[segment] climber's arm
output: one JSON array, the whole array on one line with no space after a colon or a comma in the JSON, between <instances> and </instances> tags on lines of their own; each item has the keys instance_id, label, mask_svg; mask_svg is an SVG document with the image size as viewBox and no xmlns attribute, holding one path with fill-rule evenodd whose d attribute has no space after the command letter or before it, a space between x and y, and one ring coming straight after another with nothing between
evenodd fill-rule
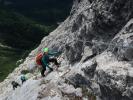
<instances>
[{"instance_id":1,"label":"climber's arm","mask_svg":"<svg viewBox=\"0 0 133 100\"><path fill-rule=\"evenodd\" d=\"M49 52L48 55L53 56L57 56L61 54L61 52Z\"/></svg>"}]
</instances>

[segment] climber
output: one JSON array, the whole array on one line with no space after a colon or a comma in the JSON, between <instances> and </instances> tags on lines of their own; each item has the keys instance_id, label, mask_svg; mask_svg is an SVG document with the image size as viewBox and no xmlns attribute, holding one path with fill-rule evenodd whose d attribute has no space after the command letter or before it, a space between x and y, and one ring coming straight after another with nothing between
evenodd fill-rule
<instances>
[{"instance_id":1,"label":"climber","mask_svg":"<svg viewBox=\"0 0 133 100\"><path fill-rule=\"evenodd\" d=\"M45 76L44 73L46 71L46 67L50 69L50 71L53 71L53 68L49 67L49 63L52 62L57 66L57 69L59 67L59 63L58 63L56 58L50 58L50 56L56 56L60 54L62 52L58 52L50 53L48 48L44 48L43 51L43 56L41 61L42 65L41 75L44 77Z\"/></svg>"},{"instance_id":2,"label":"climber","mask_svg":"<svg viewBox=\"0 0 133 100\"><path fill-rule=\"evenodd\" d=\"M21 77L21 79L22 85L25 81L26 83L27 77L26 76L22 74Z\"/></svg>"},{"instance_id":3,"label":"climber","mask_svg":"<svg viewBox=\"0 0 133 100\"><path fill-rule=\"evenodd\" d=\"M13 83L11 83L13 87L13 89L14 91L16 87L17 89L18 85L20 88L20 84L14 81L11 82Z\"/></svg>"}]
</instances>

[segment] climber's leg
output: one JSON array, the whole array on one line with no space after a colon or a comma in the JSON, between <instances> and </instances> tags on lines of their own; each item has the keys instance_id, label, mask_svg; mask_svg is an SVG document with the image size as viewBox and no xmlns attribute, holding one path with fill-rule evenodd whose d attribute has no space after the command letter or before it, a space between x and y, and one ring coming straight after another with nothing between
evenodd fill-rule
<instances>
[{"instance_id":1,"label":"climber's leg","mask_svg":"<svg viewBox=\"0 0 133 100\"><path fill-rule=\"evenodd\" d=\"M59 63L58 63L56 58L51 58L50 57L49 62L53 62L57 67L59 67Z\"/></svg>"},{"instance_id":2,"label":"climber's leg","mask_svg":"<svg viewBox=\"0 0 133 100\"><path fill-rule=\"evenodd\" d=\"M44 73L46 70L46 66L43 66L41 72L42 77L46 76L44 74Z\"/></svg>"}]
</instances>

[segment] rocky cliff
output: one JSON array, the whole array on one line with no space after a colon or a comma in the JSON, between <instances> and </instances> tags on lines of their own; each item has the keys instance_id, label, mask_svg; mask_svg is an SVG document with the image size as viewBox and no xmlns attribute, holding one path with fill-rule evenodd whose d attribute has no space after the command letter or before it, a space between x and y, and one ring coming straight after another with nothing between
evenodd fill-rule
<instances>
[{"instance_id":1,"label":"rocky cliff","mask_svg":"<svg viewBox=\"0 0 133 100\"><path fill-rule=\"evenodd\" d=\"M1 100L30 100L45 100L49 99L54 100L112 100L132 100L133 96L133 69L132 65L133 53L133 41L132 37L133 33L133 0L75 0L69 17L54 31L48 36L43 39L37 49L33 50L29 55L23 64L22 64L9 75L5 81L0 84L1 89L0 96ZM49 47L51 50L62 51L62 55L58 58L61 63L59 71L55 71L51 73L43 79L36 79L39 73L35 72L33 74L29 74L29 80L25 84L13 91L11 87L10 82L15 79L19 80L18 76L22 70L27 70L30 62L34 60L35 55L44 47Z\"/></svg>"}]
</instances>

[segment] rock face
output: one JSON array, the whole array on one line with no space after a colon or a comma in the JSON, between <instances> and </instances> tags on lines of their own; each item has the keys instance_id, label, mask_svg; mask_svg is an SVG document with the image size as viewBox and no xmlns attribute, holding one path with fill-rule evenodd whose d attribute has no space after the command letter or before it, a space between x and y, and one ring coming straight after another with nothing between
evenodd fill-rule
<instances>
[{"instance_id":1,"label":"rock face","mask_svg":"<svg viewBox=\"0 0 133 100\"><path fill-rule=\"evenodd\" d=\"M26 66L31 60L41 49L45 47L49 47L50 49L58 51L62 51L62 55L58 58L61 62L61 67L59 68L60 72L52 72L44 79L45 81L44 83L35 87L40 89L39 96L38 95L39 100L44 100L49 98L53 100L57 99L60 100L68 99L73 100L81 100L85 99L90 100L132 100L133 96L133 69L132 65L133 65L132 61L133 55L133 38L132 40L133 32L133 0L75 0L69 17L54 31L48 36L44 38L38 48L31 52L31 53L25 62L18 68L21 70L28 67ZM5 80L0 86L3 86L4 90L3 89L0 91L6 91L10 88L5 89L4 87L7 85L6 81L10 81L13 77L8 76L11 78ZM0 95L4 100L10 100L9 98L10 97L14 99L12 93L8 92L11 94L7 98L3 96L3 94ZM38 100L36 97L32 100ZM23 64L25 66L21 68ZM31 79L35 79L32 76ZM41 79L37 81L42 81ZM42 90L39 88L42 87ZM22 88L19 89L22 91ZM15 71L12 73L16 73ZM19 73L16 74L19 75Z\"/></svg>"}]
</instances>

